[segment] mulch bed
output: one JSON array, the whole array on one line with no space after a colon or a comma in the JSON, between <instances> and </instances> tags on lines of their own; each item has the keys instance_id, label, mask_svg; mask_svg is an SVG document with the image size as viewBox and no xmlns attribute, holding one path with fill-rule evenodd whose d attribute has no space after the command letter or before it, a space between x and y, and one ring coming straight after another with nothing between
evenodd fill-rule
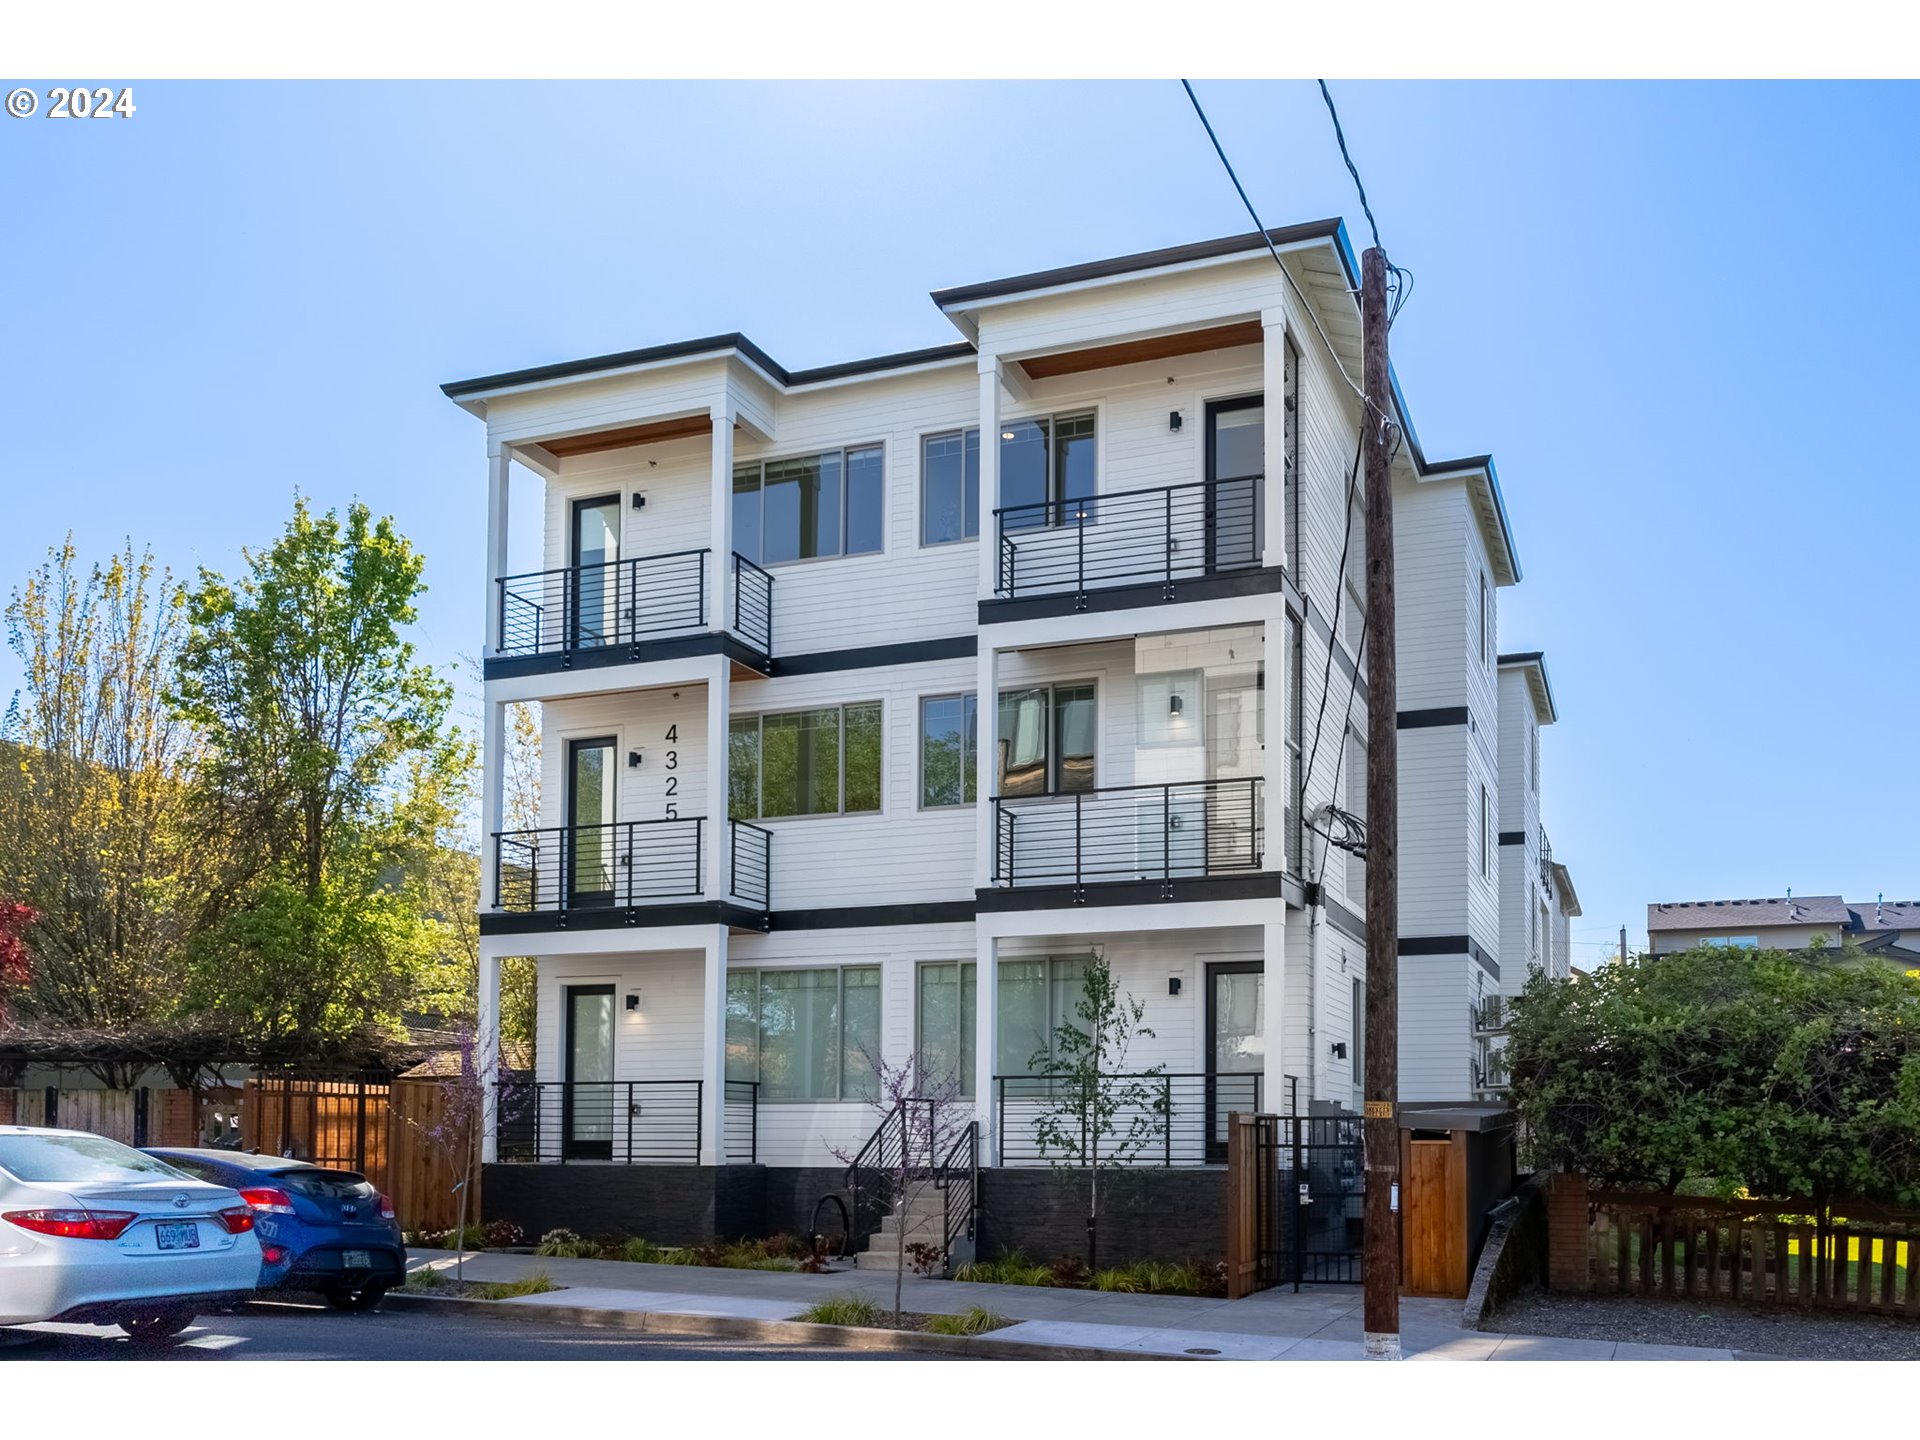
<instances>
[{"instance_id":1,"label":"mulch bed","mask_svg":"<svg viewBox=\"0 0 1920 1440\"><path fill-rule=\"evenodd\" d=\"M1783 1358L1827 1360L1920 1360L1920 1321L1891 1317L1811 1311L1786 1311L1645 1297L1548 1293L1522 1294L1486 1319L1486 1328L1515 1334L1721 1348Z\"/></svg>"}]
</instances>

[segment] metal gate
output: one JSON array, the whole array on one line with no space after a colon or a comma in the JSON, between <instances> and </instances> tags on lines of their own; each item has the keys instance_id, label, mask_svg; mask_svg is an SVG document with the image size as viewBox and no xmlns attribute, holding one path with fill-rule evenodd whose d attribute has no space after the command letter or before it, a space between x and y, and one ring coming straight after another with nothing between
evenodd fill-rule
<instances>
[{"instance_id":1,"label":"metal gate","mask_svg":"<svg viewBox=\"0 0 1920 1440\"><path fill-rule=\"evenodd\" d=\"M1281 1116L1278 1198L1282 1239L1275 1268L1277 1283L1308 1284L1359 1284L1362 1279L1365 1174L1362 1145L1362 1119L1356 1115Z\"/></svg>"}]
</instances>

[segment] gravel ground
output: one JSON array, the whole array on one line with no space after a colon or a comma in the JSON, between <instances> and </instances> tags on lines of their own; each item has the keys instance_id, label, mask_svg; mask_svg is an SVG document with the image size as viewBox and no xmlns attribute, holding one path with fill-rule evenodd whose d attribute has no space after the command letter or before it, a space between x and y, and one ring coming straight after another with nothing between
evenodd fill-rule
<instances>
[{"instance_id":1,"label":"gravel ground","mask_svg":"<svg viewBox=\"0 0 1920 1440\"><path fill-rule=\"evenodd\" d=\"M1711 1347L1796 1359L1847 1360L1920 1360L1920 1322L1889 1317L1763 1310L1720 1304L1710 1308L1697 1302L1623 1296L1534 1293L1516 1297L1508 1306L1487 1317L1487 1329L1519 1334Z\"/></svg>"}]
</instances>

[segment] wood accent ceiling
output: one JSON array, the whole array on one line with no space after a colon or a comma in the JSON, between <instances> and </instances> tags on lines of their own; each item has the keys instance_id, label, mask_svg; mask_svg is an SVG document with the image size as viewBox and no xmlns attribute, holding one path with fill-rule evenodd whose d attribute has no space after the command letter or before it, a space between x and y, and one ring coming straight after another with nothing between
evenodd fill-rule
<instances>
[{"instance_id":1,"label":"wood accent ceiling","mask_svg":"<svg viewBox=\"0 0 1920 1440\"><path fill-rule=\"evenodd\" d=\"M701 435L711 435L711 418L706 415L697 415L548 440L541 443L548 452L559 458L587 455L617 449Z\"/></svg>"},{"instance_id":2,"label":"wood accent ceiling","mask_svg":"<svg viewBox=\"0 0 1920 1440\"><path fill-rule=\"evenodd\" d=\"M1256 320L1029 358L1019 362L1030 378L1037 380L1218 349L1263 343L1263 326Z\"/></svg>"}]
</instances>

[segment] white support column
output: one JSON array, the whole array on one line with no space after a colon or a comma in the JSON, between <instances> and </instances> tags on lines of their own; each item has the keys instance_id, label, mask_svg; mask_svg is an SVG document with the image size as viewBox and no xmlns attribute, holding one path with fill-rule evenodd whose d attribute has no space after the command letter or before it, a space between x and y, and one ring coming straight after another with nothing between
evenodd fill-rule
<instances>
[{"instance_id":1,"label":"white support column","mask_svg":"<svg viewBox=\"0 0 1920 1440\"><path fill-rule=\"evenodd\" d=\"M996 833L996 809L992 802L997 786L999 749L997 689L997 655L990 630L982 629L978 638L976 696L976 888L983 889L991 885L995 867Z\"/></svg>"},{"instance_id":2,"label":"white support column","mask_svg":"<svg viewBox=\"0 0 1920 1440\"><path fill-rule=\"evenodd\" d=\"M994 1079L998 1048L997 1040L998 990L997 939L976 929L976 1020L975 1111L980 1127L980 1165L998 1166L1000 1158L999 1116L997 1112Z\"/></svg>"},{"instance_id":3,"label":"white support column","mask_svg":"<svg viewBox=\"0 0 1920 1440\"><path fill-rule=\"evenodd\" d=\"M1000 492L999 473L1001 362L995 354L980 354L978 362L979 384L979 511L978 516L979 598L990 599L995 593L1000 548L994 514Z\"/></svg>"},{"instance_id":4,"label":"white support column","mask_svg":"<svg viewBox=\"0 0 1920 1440\"><path fill-rule=\"evenodd\" d=\"M1262 1021L1265 1061L1260 1107L1267 1113L1286 1113L1288 1106L1285 1057L1285 997L1287 985L1285 928L1286 910L1284 901L1276 897L1270 901L1269 917L1262 928L1264 1012ZM1305 1107L1312 1098L1309 1083L1302 1077L1301 1107Z\"/></svg>"},{"instance_id":5,"label":"white support column","mask_svg":"<svg viewBox=\"0 0 1920 1440\"><path fill-rule=\"evenodd\" d=\"M486 640L482 659L499 653L503 640L502 632L503 620L499 580L506 575L508 567L509 489L510 451L502 441L489 440L488 456L487 551L486 580Z\"/></svg>"},{"instance_id":6,"label":"white support column","mask_svg":"<svg viewBox=\"0 0 1920 1440\"><path fill-rule=\"evenodd\" d=\"M713 668L707 678L707 788L702 842L706 849L704 860L704 886L709 900L727 901L731 893L731 824L728 813L728 733L730 722L730 661L724 656L713 657Z\"/></svg>"},{"instance_id":7,"label":"white support column","mask_svg":"<svg viewBox=\"0 0 1920 1440\"><path fill-rule=\"evenodd\" d=\"M1262 311L1264 370L1264 430L1265 478L1262 484L1263 527L1262 564L1269 567L1285 565L1286 547L1285 465L1287 329L1283 307Z\"/></svg>"},{"instance_id":8,"label":"white support column","mask_svg":"<svg viewBox=\"0 0 1920 1440\"><path fill-rule=\"evenodd\" d=\"M731 530L735 411L730 402L711 407L712 451L711 507L707 611L708 628L713 631L727 631L731 620L729 605L732 591L733 540Z\"/></svg>"},{"instance_id":9,"label":"white support column","mask_svg":"<svg viewBox=\"0 0 1920 1440\"><path fill-rule=\"evenodd\" d=\"M504 827L506 748L506 702L487 699L482 704L482 752L480 893L476 898L478 910L489 911L497 908L498 843L495 838Z\"/></svg>"},{"instance_id":10,"label":"white support column","mask_svg":"<svg viewBox=\"0 0 1920 1440\"><path fill-rule=\"evenodd\" d=\"M729 931L725 925L714 926L704 948L703 974L701 1099L700 1104L700 1165L709 1166L725 1165L726 1059L726 977Z\"/></svg>"},{"instance_id":11,"label":"white support column","mask_svg":"<svg viewBox=\"0 0 1920 1440\"><path fill-rule=\"evenodd\" d=\"M479 950L475 1063L482 1089L482 1163L496 1163L498 1156L498 1082L500 1078L500 994L501 958L483 938Z\"/></svg>"}]
</instances>

